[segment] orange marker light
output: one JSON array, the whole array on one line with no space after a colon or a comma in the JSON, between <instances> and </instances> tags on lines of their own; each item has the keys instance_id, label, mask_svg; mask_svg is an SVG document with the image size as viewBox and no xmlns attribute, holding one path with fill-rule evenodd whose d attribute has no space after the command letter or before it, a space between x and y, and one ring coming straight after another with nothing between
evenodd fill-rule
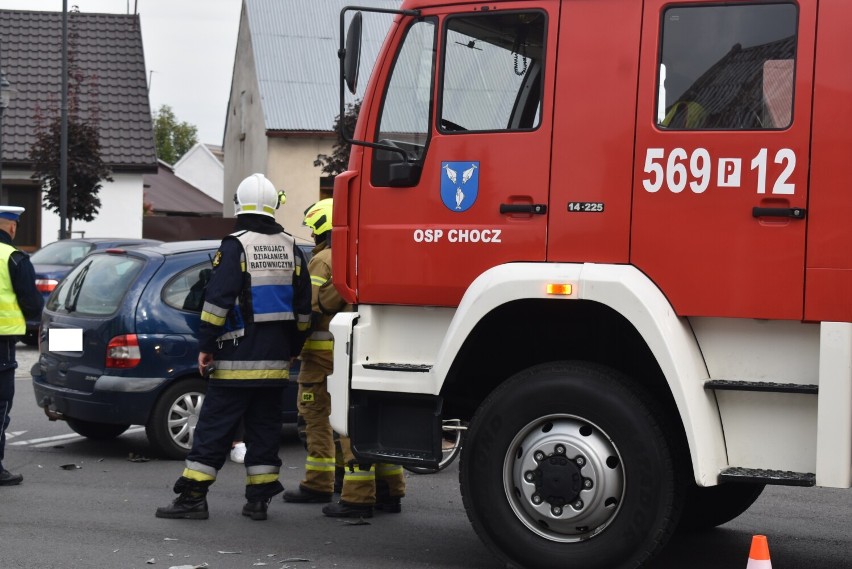
<instances>
[{"instance_id":1,"label":"orange marker light","mask_svg":"<svg viewBox=\"0 0 852 569\"><path fill-rule=\"evenodd\" d=\"M563 283L548 283L546 286L546 290L547 294L556 295L571 295L573 288L571 284Z\"/></svg>"}]
</instances>

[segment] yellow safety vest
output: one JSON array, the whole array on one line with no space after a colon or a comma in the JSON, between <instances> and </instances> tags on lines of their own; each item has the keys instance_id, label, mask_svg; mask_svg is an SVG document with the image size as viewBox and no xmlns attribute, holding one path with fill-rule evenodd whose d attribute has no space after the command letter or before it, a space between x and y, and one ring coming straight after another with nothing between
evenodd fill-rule
<instances>
[{"instance_id":1,"label":"yellow safety vest","mask_svg":"<svg viewBox=\"0 0 852 569\"><path fill-rule=\"evenodd\" d=\"M12 286L8 265L11 254L17 250L16 248L4 243L0 243L0 336L7 336L24 335L26 327L26 322L18 302L16 294Z\"/></svg>"}]
</instances>

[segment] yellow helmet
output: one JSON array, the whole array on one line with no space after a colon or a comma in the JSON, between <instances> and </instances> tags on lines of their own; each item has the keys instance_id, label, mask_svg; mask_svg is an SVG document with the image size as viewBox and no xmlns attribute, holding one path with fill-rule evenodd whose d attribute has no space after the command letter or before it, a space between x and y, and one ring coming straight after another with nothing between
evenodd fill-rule
<instances>
[{"instance_id":1,"label":"yellow helmet","mask_svg":"<svg viewBox=\"0 0 852 569\"><path fill-rule=\"evenodd\" d=\"M311 229L314 235L322 235L332 229L332 216L333 202L332 198L327 198L317 202L305 210L303 224Z\"/></svg>"}]
</instances>

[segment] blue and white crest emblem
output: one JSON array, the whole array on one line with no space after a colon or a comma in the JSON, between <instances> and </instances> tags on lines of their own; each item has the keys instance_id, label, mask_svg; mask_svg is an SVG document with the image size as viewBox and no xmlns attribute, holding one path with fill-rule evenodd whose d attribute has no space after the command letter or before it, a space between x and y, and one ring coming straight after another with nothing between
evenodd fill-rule
<instances>
[{"instance_id":1,"label":"blue and white crest emblem","mask_svg":"<svg viewBox=\"0 0 852 569\"><path fill-rule=\"evenodd\" d=\"M452 211L461 212L468 210L477 200L479 184L479 162L442 162L441 183L441 197L445 206Z\"/></svg>"}]
</instances>

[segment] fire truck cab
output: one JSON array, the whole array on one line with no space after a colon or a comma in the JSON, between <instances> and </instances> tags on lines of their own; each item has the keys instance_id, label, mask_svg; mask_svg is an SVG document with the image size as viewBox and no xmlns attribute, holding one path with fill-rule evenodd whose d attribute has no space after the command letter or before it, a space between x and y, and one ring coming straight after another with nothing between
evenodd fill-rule
<instances>
[{"instance_id":1,"label":"fire truck cab","mask_svg":"<svg viewBox=\"0 0 852 569\"><path fill-rule=\"evenodd\" d=\"M487 2L404 0L370 76L353 139L349 168L334 180L333 282L355 309L334 317L335 365L329 384L334 429L350 435L356 455L375 462L434 464L440 455L442 417L470 421L459 468L465 508L479 536L502 559L512 566L605 568L634 567L650 561L678 526L713 527L746 511L767 484L852 487L852 202L846 184L852 140L851 5L845 0L754 1L670 0L524 0ZM347 7L341 15L341 81L355 84L361 11Z\"/></svg>"}]
</instances>

